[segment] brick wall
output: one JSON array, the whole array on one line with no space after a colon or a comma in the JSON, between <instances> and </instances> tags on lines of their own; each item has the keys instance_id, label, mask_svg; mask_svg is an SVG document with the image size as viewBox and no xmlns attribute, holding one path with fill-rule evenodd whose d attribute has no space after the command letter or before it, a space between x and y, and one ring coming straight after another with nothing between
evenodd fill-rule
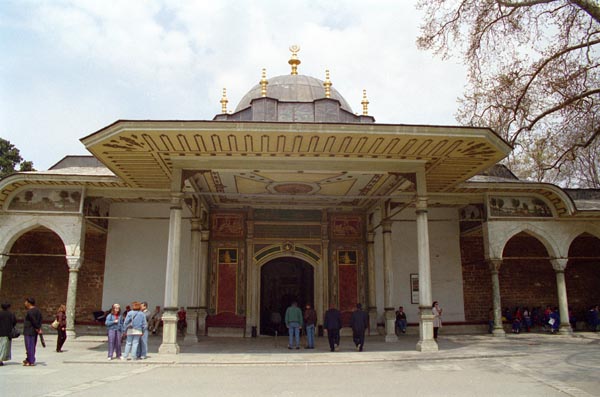
<instances>
[{"instance_id":1,"label":"brick wall","mask_svg":"<svg viewBox=\"0 0 600 397\"><path fill-rule=\"evenodd\" d=\"M541 259L549 256L543 244L535 238L524 233L519 233L508 242L503 253L503 257L526 257L522 259L508 259L504 261L499 272L501 300L502 308L508 307L512 309L516 306L558 306L558 300L555 273L548 259ZM570 260L565 273L569 304L575 312L579 313L593 303L600 302L600 240L590 235L583 234L574 241L569 252L569 257L587 257L580 260ZM484 262L483 241L482 236L461 236L460 242L462 263L465 312L465 321L485 321L488 317L488 312L492 305L492 296L491 273Z\"/></svg>"},{"instance_id":2,"label":"brick wall","mask_svg":"<svg viewBox=\"0 0 600 397\"><path fill-rule=\"evenodd\" d=\"M25 312L23 304L25 298L30 296L35 298L37 306L42 311L44 322L52 319L60 304L66 304L69 272L65 254L64 244L58 235L45 228L39 228L26 233L17 240L11 248L10 253L44 254L59 255L61 256L11 256L3 272L0 290L0 302L10 302L18 319L22 320ZM101 308L104 268L104 260L106 248L106 236L98 233L87 232L86 237L84 262L79 272L76 313L76 321L89 321L93 319L92 312Z\"/></svg>"}]
</instances>

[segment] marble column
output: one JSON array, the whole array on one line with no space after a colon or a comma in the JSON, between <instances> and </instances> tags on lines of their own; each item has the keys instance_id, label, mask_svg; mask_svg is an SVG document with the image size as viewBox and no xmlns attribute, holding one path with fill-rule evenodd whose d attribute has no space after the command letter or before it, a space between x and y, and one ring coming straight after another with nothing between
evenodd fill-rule
<instances>
[{"instance_id":1,"label":"marble column","mask_svg":"<svg viewBox=\"0 0 600 397\"><path fill-rule=\"evenodd\" d=\"M208 292L209 294L208 271L209 267L208 265L209 231L203 229L201 232L200 257L199 265L200 283L199 305L198 314L198 336L206 336L206 318L208 314Z\"/></svg>"},{"instance_id":2,"label":"marble column","mask_svg":"<svg viewBox=\"0 0 600 397\"><path fill-rule=\"evenodd\" d=\"M564 273L569 259L562 258L558 259L551 259L551 263L556 273L557 288L559 309L560 321L559 333L565 335L572 335L572 329L570 325L569 318L568 303L566 285Z\"/></svg>"},{"instance_id":3,"label":"marble column","mask_svg":"<svg viewBox=\"0 0 600 397\"><path fill-rule=\"evenodd\" d=\"M184 340L190 340L197 341L197 330L199 304L200 286L200 268L201 234L201 221L198 217L191 220L191 260L192 264L191 268L191 272L189 276L191 280L191 287L190 306L187 307L187 328Z\"/></svg>"},{"instance_id":4,"label":"marble column","mask_svg":"<svg viewBox=\"0 0 600 397\"><path fill-rule=\"evenodd\" d=\"M171 203L169 225L169 233L165 282L165 297L164 310L162 318L163 324L163 339L158 351L162 354L175 354L179 353L179 346L177 343L177 324L178 298L179 278L180 256L181 234L182 208L182 193L171 193Z\"/></svg>"},{"instance_id":5,"label":"marble column","mask_svg":"<svg viewBox=\"0 0 600 397\"><path fill-rule=\"evenodd\" d=\"M502 259L489 259L488 263L491 273L492 287L493 309L494 325L492 335L498 337L502 337L506 336L503 326L502 320L501 303L501 299L499 277L499 271L502 264Z\"/></svg>"},{"instance_id":6,"label":"marble column","mask_svg":"<svg viewBox=\"0 0 600 397\"><path fill-rule=\"evenodd\" d=\"M418 351L427 352L438 351L438 346L433 336L432 292L429 246L428 225L427 197L423 196L418 196L416 206L417 247L417 252L419 279L419 340L416 347Z\"/></svg>"},{"instance_id":7,"label":"marble column","mask_svg":"<svg viewBox=\"0 0 600 397\"><path fill-rule=\"evenodd\" d=\"M66 332L68 337L74 338L76 337L75 326L76 300L77 294L78 272L82 264L82 257L67 256L67 262L69 270L68 284L66 308Z\"/></svg>"},{"instance_id":8,"label":"marble column","mask_svg":"<svg viewBox=\"0 0 600 397\"><path fill-rule=\"evenodd\" d=\"M398 340L395 332L395 308L393 304L393 298L392 283L393 279L392 266L392 221L388 219L381 221L383 232L383 254L384 290L385 342L393 342Z\"/></svg>"},{"instance_id":9,"label":"marble column","mask_svg":"<svg viewBox=\"0 0 600 397\"><path fill-rule=\"evenodd\" d=\"M372 232L367 233L367 255L368 287L368 302L369 324L369 331L372 335L377 333L377 318L376 295L375 263L374 244L374 238L375 234Z\"/></svg>"},{"instance_id":10,"label":"marble column","mask_svg":"<svg viewBox=\"0 0 600 397\"><path fill-rule=\"evenodd\" d=\"M0 255L0 290L1 292L2 284L2 276L3 270L5 267L8 261L9 257L8 255Z\"/></svg>"}]
</instances>

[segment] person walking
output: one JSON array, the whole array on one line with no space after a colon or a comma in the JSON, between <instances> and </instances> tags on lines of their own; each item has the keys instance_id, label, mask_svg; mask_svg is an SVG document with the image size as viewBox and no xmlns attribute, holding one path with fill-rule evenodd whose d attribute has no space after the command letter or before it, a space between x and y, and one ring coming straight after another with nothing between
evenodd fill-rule
<instances>
[{"instance_id":1,"label":"person walking","mask_svg":"<svg viewBox=\"0 0 600 397\"><path fill-rule=\"evenodd\" d=\"M353 340L358 351L362 352L363 350L365 338L365 333L369 323L368 314L362 310L362 306L359 302L356 306L356 310L352 313L351 320L351 326L353 333Z\"/></svg>"},{"instance_id":2,"label":"person walking","mask_svg":"<svg viewBox=\"0 0 600 397\"><path fill-rule=\"evenodd\" d=\"M123 329L124 317L121 312L121 308L119 304L116 303L112 305L110 313L106 317L105 324L107 328L108 340L108 360L112 360L113 354L116 354L117 359L121 359L121 344Z\"/></svg>"},{"instance_id":3,"label":"person walking","mask_svg":"<svg viewBox=\"0 0 600 397\"><path fill-rule=\"evenodd\" d=\"M312 308L310 304L306 304L303 319L304 317L305 329L306 327L307 344L306 349L314 349L314 340L317 317L316 311Z\"/></svg>"},{"instance_id":4,"label":"person walking","mask_svg":"<svg viewBox=\"0 0 600 397\"><path fill-rule=\"evenodd\" d=\"M437 339L438 335L439 328L443 327L442 326L442 310L439 305L438 301L434 301L432 305L432 313L434 317L433 321L434 335L434 339Z\"/></svg>"},{"instance_id":5,"label":"person walking","mask_svg":"<svg viewBox=\"0 0 600 397\"><path fill-rule=\"evenodd\" d=\"M325 314L324 325L325 329L327 329L329 346L330 346L330 351L334 352L336 347L339 347L340 334L340 330L342 326L341 313L337 309L333 303L332 303L329 308Z\"/></svg>"},{"instance_id":6,"label":"person walking","mask_svg":"<svg viewBox=\"0 0 600 397\"><path fill-rule=\"evenodd\" d=\"M130 353L135 359L137 350L143 331L147 326L146 317L141 311L141 305L138 301L131 303L132 310L127 315L124 321L124 330L126 331L127 335L125 350L121 358L121 359L131 360Z\"/></svg>"},{"instance_id":7,"label":"person walking","mask_svg":"<svg viewBox=\"0 0 600 397\"><path fill-rule=\"evenodd\" d=\"M9 309L11 305L7 302L1 304L2 311L0 313L0 366L3 366L5 361L11 360L11 347L12 343L11 336L12 330L15 326L17 322L16 317Z\"/></svg>"},{"instance_id":8,"label":"person walking","mask_svg":"<svg viewBox=\"0 0 600 397\"><path fill-rule=\"evenodd\" d=\"M289 339L288 349L299 349L300 341L300 329L303 325L303 314L296 301L294 301L291 306L287 308L285 315L285 324L288 329ZM294 345L294 337L295 339L295 348Z\"/></svg>"},{"instance_id":9,"label":"person walking","mask_svg":"<svg viewBox=\"0 0 600 397\"><path fill-rule=\"evenodd\" d=\"M58 322L57 331L58 335L57 339L56 352L62 353L62 347L67 339L66 326L66 306L63 304L61 304L55 316L55 320Z\"/></svg>"},{"instance_id":10,"label":"person walking","mask_svg":"<svg viewBox=\"0 0 600 397\"><path fill-rule=\"evenodd\" d=\"M42 314L39 309L35 306L36 300L32 297L27 297L24 303L27 310L24 321L23 333L25 342L26 354L26 358L23 362L23 366L34 366L36 361L36 348L38 336L42 334Z\"/></svg>"}]
</instances>

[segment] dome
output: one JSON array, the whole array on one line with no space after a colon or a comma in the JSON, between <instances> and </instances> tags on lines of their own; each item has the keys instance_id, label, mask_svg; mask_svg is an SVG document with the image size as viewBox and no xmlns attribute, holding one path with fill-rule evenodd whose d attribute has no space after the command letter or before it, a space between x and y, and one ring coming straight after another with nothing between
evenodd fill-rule
<instances>
[{"instance_id":1,"label":"dome","mask_svg":"<svg viewBox=\"0 0 600 397\"><path fill-rule=\"evenodd\" d=\"M282 102L302 102L311 103L316 100L325 98L325 90L323 85L323 81L316 78L304 75L293 75L292 74L278 76L268 79L267 92L267 97L276 99ZM250 106L252 100L261 98L261 85L257 84L241 99L236 108L235 113ZM331 99L339 100L341 108L348 112L353 113L351 108L345 99L339 93L335 88L331 87Z\"/></svg>"}]
</instances>

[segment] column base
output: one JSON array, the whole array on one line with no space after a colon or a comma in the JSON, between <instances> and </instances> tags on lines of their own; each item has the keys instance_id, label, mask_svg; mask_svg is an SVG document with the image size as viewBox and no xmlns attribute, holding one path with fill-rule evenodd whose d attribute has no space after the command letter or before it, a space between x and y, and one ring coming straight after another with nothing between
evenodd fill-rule
<instances>
[{"instance_id":1,"label":"column base","mask_svg":"<svg viewBox=\"0 0 600 397\"><path fill-rule=\"evenodd\" d=\"M74 339L77 337L75 330L66 330L66 332L67 338Z\"/></svg>"},{"instance_id":2,"label":"column base","mask_svg":"<svg viewBox=\"0 0 600 397\"><path fill-rule=\"evenodd\" d=\"M434 339L429 339L427 340L421 340L417 343L416 348L417 351L422 352L435 352L439 351L439 347L437 343Z\"/></svg>"},{"instance_id":3,"label":"column base","mask_svg":"<svg viewBox=\"0 0 600 397\"><path fill-rule=\"evenodd\" d=\"M177 343L177 316L176 314L177 308L166 308L162 317L163 325L163 339L161 344L158 350L159 354L179 354L179 347Z\"/></svg>"},{"instance_id":4,"label":"column base","mask_svg":"<svg viewBox=\"0 0 600 397\"><path fill-rule=\"evenodd\" d=\"M206 336L206 319L208 312L205 308L201 308L198 310L197 317L197 335L198 337L202 336Z\"/></svg>"},{"instance_id":5,"label":"column base","mask_svg":"<svg viewBox=\"0 0 600 397\"><path fill-rule=\"evenodd\" d=\"M559 327L558 334L563 335L572 335L573 333L572 328L568 325L562 326L562 325Z\"/></svg>"},{"instance_id":6,"label":"column base","mask_svg":"<svg viewBox=\"0 0 600 397\"><path fill-rule=\"evenodd\" d=\"M506 333L503 328L499 328L501 327L497 328L494 328L492 332L492 336L495 337L506 337Z\"/></svg>"},{"instance_id":7,"label":"column base","mask_svg":"<svg viewBox=\"0 0 600 397\"><path fill-rule=\"evenodd\" d=\"M385 339L386 342L397 342L398 338L395 332L395 313L394 309L385 308L385 328L386 332Z\"/></svg>"},{"instance_id":8,"label":"column base","mask_svg":"<svg viewBox=\"0 0 600 397\"><path fill-rule=\"evenodd\" d=\"M376 308L369 308L369 313L368 311L369 319L369 334L372 335L376 335L378 334L377 323L377 312Z\"/></svg>"},{"instance_id":9,"label":"column base","mask_svg":"<svg viewBox=\"0 0 600 397\"><path fill-rule=\"evenodd\" d=\"M187 341L197 342L197 318L198 314L195 308L188 307L187 312L187 326L186 331L184 337L184 341L189 342Z\"/></svg>"},{"instance_id":10,"label":"column base","mask_svg":"<svg viewBox=\"0 0 600 397\"><path fill-rule=\"evenodd\" d=\"M434 316L431 312L429 306L420 307L419 322L419 340L416 346L416 350L422 352L434 352L440 350L436 341L433 337L433 322Z\"/></svg>"}]
</instances>

